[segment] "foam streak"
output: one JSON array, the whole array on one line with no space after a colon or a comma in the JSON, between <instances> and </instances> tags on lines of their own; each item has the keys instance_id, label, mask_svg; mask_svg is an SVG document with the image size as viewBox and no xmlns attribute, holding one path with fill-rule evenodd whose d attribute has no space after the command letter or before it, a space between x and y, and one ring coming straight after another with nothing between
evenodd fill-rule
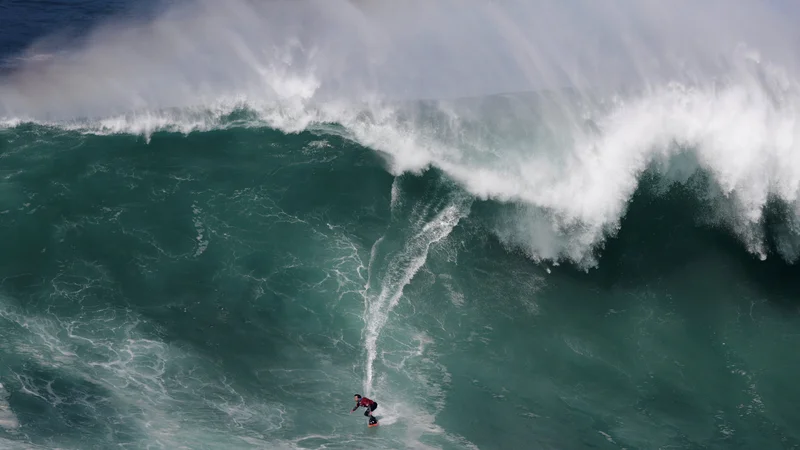
<instances>
[{"instance_id":1,"label":"foam streak","mask_svg":"<svg viewBox=\"0 0 800 450\"><path fill-rule=\"evenodd\" d=\"M461 204L455 203L447 206L429 222L425 224L419 232L408 240L402 250L389 262L387 272L377 296L366 296L365 330L365 346L367 351L366 372L364 384L365 395L370 395L373 383L374 371L374 362L377 356L378 339L382 330L387 323L390 313L400 300L403 294L403 289L413 278L417 272L425 263L431 245L447 237L460 220L468 214L468 208Z\"/></svg>"}]
</instances>

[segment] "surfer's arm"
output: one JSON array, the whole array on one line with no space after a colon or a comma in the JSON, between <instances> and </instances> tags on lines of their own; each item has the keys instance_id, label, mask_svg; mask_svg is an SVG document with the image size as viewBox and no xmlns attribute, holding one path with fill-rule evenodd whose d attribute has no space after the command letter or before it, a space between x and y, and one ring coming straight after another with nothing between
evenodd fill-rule
<instances>
[{"instance_id":1,"label":"surfer's arm","mask_svg":"<svg viewBox=\"0 0 800 450\"><path fill-rule=\"evenodd\" d=\"M356 410L358 409L359 405L359 404L357 401L356 404L354 407L351 411L351 413Z\"/></svg>"}]
</instances>

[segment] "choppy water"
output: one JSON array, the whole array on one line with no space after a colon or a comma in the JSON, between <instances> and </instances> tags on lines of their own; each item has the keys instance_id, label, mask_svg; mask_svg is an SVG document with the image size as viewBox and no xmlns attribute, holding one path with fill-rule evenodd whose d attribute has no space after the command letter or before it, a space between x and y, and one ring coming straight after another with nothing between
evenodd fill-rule
<instances>
[{"instance_id":1,"label":"choppy water","mask_svg":"<svg viewBox=\"0 0 800 450\"><path fill-rule=\"evenodd\" d=\"M0 94L0 448L285 448L784 449L800 447L798 271L798 80L792 61L795 6L783 3L621 3L614 8L556 3L483 5L318 2L178 2L135 5L97 0L81 2L14 2L0 6L0 43L4 63ZM378 401L379 428L368 428L361 413L347 414L357 391ZM604 62L590 71L588 43L602 37ZM634 45L624 39L633 32L650 36ZM705 29L715 33L686 48ZM556 51L575 48L575 62ZM691 9L696 24L678 19ZM715 14L729 22L704 22Z\"/></svg>"}]
</instances>

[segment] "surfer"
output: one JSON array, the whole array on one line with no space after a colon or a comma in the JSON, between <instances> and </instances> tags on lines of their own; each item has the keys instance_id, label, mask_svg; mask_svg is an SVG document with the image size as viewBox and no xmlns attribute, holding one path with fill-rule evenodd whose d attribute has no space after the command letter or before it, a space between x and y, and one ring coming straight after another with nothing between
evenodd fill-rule
<instances>
[{"instance_id":1,"label":"surfer","mask_svg":"<svg viewBox=\"0 0 800 450\"><path fill-rule=\"evenodd\" d=\"M378 403L368 398L362 396L358 394L354 394L354 399L356 403L354 407L350 412L351 413L357 409L362 406L366 408L364 415L369 417L369 426L374 426L378 424L378 422L372 414L372 412L378 407Z\"/></svg>"}]
</instances>

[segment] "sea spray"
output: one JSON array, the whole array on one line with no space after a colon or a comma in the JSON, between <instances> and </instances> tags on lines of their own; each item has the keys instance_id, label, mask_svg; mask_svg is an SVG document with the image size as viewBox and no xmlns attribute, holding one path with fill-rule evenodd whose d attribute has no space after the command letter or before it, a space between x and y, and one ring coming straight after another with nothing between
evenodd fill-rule
<instances>
[{"instance_id":1,"label":"sea spray","mask_svg":"<svg viewBox=\"0 0 800 450\"><path fill-rule=\"evenodd\" d=\"M597 266L596 251L616 233L642 173L654 165L670 166L681 153L694 152L697 165L689 170L712 174L710 190L716 222L734 232L748 250L764 258L767 252L762 214L768 197L774 196L794 209L800 177L795 156L800 93L797 62L789 42L798 32L789 19L798 9L789 4L779 10L757 3L728 4L717 0L671 2L668 8L655 2L626 1L611 8L583 0L575 5L547 0L533 3L512 0L501 4L442 2L266 2L231 1L224 8L211 0L182 4L148 22L110 24L92 31L81 46L68 48L43 62L23 62L0 80L0 122L12 127L27 121L95 134L136 133L148 138L158 131L190 132L237 127L271 127L287 132L337 133L379 152L389 160L389 169L394 175L437 167L477 197L515 204L518 212L506 214L492 226L503 241L537 260L569 261L584 268ZM792 233L782 236L783 248L792 248Z\"/></svg>"}]
</instances>

